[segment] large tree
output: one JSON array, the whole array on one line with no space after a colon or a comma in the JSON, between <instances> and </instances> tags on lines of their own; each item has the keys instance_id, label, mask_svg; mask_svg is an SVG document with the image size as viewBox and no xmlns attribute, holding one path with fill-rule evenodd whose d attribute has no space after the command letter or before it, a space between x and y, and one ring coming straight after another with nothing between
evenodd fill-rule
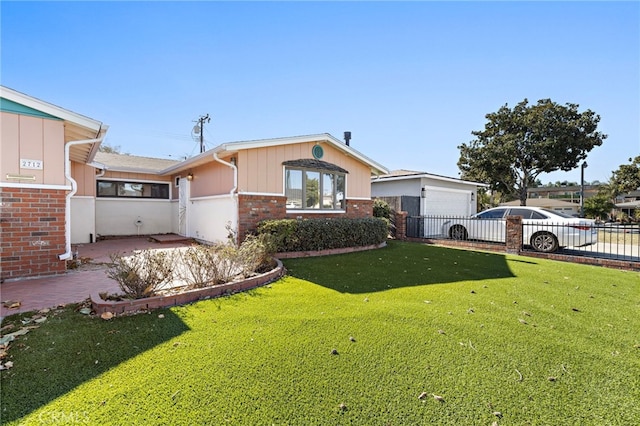
<instances>
[{"instance_id":1,"label":"large tree","mask_svg":"<svg viewBox=\"0 0 640 426\"><path fill-rule=\"evenodd\" d=\"M512 109L506 104L497 111L486 115L487 122L484 130L471 132L477 138L459 146L461 155L458 164L463 179L487 183L491 189L502 193L513 199L519 199L521 205L526 205L527 188L534 183L540 174L562 170L569 171L577 167L591 149L600 145L607 136L596 130L601 117L589 110L578 112L579 105L568 103L564 106L547 99L539 100L536 105L530 105L526 98Z\"/></svg>"},{"instance_id":2,"label":"large tree","mask_svg":"<svg viewBox=\"0 0 640 426\"><path fill-rule=\"evenodd\" d=\"M617 195L629 192L634 191L640 188L640 156L629 159L630 164L622 164L617 170L613 172L613 176L610 182L614 193Z\"/></svg>"}]
</instances>

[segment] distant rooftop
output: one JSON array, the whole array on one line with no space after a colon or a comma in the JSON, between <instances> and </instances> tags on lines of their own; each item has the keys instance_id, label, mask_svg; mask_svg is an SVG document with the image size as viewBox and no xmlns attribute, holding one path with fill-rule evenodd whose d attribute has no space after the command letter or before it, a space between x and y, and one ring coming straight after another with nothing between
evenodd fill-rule
<instances>
[{"instance_id":1,"label":"distant rooftop","mask_svg":"<svg viewBox=\"0 0 640 426\"><path fill-rule=\"evenodd\" d=\"M398 180L415 178L422 177L448 181L455 181L468 184L473 184L485 187L489 185L481 183L469 181L464 180L459 178L440 175L435 174L422 171L416 171L410 170L400 169L398 170L394 170L386 174L381 175L372 178L372 182L379 180Z\"/></svg>"},{"instance_id":2,"label":"distant rooftop","mask_svg":"<svg viewBox=\"0 0 640 426\"><path fill-rule=\"evenodd\" d=\"M131 171L156 173L176 164L180 161L175 160L146 157L123 154L99 152L94 156L94 163L104 164L108 170L117 171Z\"/></svg>"}]
</instances>

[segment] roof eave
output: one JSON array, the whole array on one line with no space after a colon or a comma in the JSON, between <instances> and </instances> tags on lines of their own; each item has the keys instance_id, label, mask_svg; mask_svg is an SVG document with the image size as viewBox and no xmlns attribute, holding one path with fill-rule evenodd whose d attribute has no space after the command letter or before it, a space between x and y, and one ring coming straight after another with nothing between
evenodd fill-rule
<instances>
[{"instance_id":1,"label":"roof eave","mask_svg":"<svg viewBox=\"0 0 640 426\"><path fill-rule=\"evenodd\" d=\"M418 179L426 178L443 181L463 184L475 186L480 187L489 187L489 185L487 184L454 178L426 173L419 174L411 174L395 176L381 176L374 178L372 178L372 182L393 181L403 180Z\"/></svg>"},{"instance_id":2,"label":"roof eave","mask_svg":"<svg viewBox=\"0 0 640 426\"><path fill-rule=\"evenodd\" d=\"M27 95L4 86L0 86L0 96L4 98L26 106L72 123L81 127L88 129L97 135L102 126L101 122L71 111Z\"/></svg>"}]
</instances>

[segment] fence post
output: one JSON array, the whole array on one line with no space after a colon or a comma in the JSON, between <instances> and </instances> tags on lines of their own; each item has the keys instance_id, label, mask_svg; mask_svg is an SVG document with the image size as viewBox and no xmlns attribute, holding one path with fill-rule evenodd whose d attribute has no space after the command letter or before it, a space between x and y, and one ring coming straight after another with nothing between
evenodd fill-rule
<instances>
[{"instance_id":1,"label":"fence post","mask_svg":"<svg viewBox=\"0 0 640 426\"><path fill-rule=\"evenodd\" d=\"M399 211L395 213L395 225L396 229L395 232L395 236L397 240L406 240L406 235L407 217L408 213L404 211Z\"/></svg>"},{"instance_id":2,"label":"fence post","mask_svg":"<svg viewBox=\"0 0 640 426\"><path fill-rule=\"evenodd\" d=\"M506 221L506 252L509 254L520 254L522 246L522 216L507 216Z\"/></svg>"}]
</instances>

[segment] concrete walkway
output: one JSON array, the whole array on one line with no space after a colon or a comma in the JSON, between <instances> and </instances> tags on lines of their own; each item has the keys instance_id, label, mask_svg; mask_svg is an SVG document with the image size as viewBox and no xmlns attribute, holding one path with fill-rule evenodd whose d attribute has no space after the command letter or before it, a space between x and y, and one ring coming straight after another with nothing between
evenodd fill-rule
<instances>
[{"instance_id":1,"label":"concrete walkway","mask_svg":"<svg viewBox=\"0 0 640 426\"><path fill-rule=\"evenodd\" d=\"M117 282L107 277L106 273L107 265L110 261L110 255L114 253L130 254L135 250L172 248L189 246L190 242L176 235L163 235L151 237L136 237L104 240L91 244L73 245L72 250L78 252L78 258L89 261L76 270L71 270L64 274L46 277L21 279L0 284L0 318L14 314L80 302L88 298L93 291L115 293L120 291ZM10 302L19 303L19 307L13 308L6 307Z\"/></svg>"}]
</instances>

